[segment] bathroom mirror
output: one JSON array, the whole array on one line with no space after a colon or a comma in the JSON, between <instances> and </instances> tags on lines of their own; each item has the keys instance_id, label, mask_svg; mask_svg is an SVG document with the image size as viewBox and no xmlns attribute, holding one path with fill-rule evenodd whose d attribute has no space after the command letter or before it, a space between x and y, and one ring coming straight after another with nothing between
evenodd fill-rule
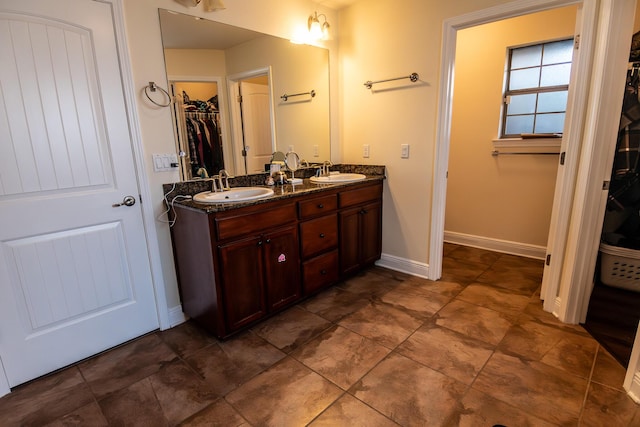
<instances>
[{"instance_id":1,"label":"bathroom mirror","mask_svg":"<svg viewBox=\"0 0 640 427\"><path fill-rule=\"evenodd\" d=\"M284 39L160 8L159 15L167 76L175 99L173 119L179 151L186 153L181 168L183 179L219 173L219 168L226 168L233 176L262 171L274 151L288 152L295 150L307 162L320 162L330 158L329 102L329 77L328 50L313 46L294 44ZM258 103L248 107L239 104L244 86L251 89L252 99L258 99ZM190 146L189 131L195 144L202 135L208 137L204 150ZM254 88L260 89L260 84L265 89L262 95L254 96ZM188 114L192 127L188 129L185 119ZM249 123L250 117L261 121Z\"/></svg>"}]
</instances>

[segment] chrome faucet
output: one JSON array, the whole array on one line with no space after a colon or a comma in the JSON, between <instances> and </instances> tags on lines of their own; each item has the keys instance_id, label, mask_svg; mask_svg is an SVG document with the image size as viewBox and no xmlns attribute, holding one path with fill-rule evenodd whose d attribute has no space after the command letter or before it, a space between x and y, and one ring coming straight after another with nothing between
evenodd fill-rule
<instances>
[{"instance_id":1,"label":"chrome faucet","mask_svg":"<svg viewBox=\"0 0 640 427\"><path fill-rule=\"evenodd\" d=\"M333 166L332 162L328 160L327 160L323 162L321 169L321 175L324 176L328 176L330 173L330 167Z\"/></svg>"},{"instance_id":2,"label":"chrome faucet","mask_svg":"<svg viewBox=\"0 0 640 427\"><path fill-rule=\"evenodd\" d=\"M221 169L218 174L217 177L220 189L220 191L225 191L230 189L228 180L229 178L233 178L225 169ZM224 181L223 183L223 179L224 177Z\"/></svg>"}]
</instances>

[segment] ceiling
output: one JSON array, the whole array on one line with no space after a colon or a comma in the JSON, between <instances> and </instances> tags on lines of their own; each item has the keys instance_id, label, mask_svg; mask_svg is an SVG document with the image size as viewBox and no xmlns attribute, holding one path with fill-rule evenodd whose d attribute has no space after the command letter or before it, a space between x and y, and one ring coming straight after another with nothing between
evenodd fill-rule
<instances>
[{"instance_id":1,"label":"ceiling","mask_svg":"<svg viewBox=\"0 0 640 427\"><path fill-rule=\"evenodd\" d=\"M163 44L163 47L169 49L216 49L223 50L236 45L264 36L264 34L205 19L197 18L193 16L161 9L159 9L160 20Z\"/></svg>"},{"instance_id":2,"label":"ceiling","mask_svg":"<svg viewBox=\"0 0 640 427\"><path fill-rule=\"evenodd\" d=\"M180 13L159 9L161 27L163 43L163 47L169 49L217 49L222 50L251 40L260 37L264 34ZM349 6L360 0L316 0L318 4L325 7L338 10Z\"/></svg>"}]
</instances>

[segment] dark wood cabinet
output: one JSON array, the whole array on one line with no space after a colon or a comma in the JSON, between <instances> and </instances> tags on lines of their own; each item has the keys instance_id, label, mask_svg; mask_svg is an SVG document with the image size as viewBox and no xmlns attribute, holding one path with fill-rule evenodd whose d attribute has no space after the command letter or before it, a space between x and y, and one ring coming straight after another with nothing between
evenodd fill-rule
<instances>
[{"instance_id":1,"label":"dark wood cabinet","mask_svg":"<svg viewBox=\"0 0 640 427\"><path fill-rule=\"evenodd\" d=\"M381 196L382 190L381 185L351 190L340 194L340 204L347 208L340 210L340 275L349 275L375 262L381 255L381 243L382 231L381 227L382 211Z\"/></svg>"},{"instance_id":2,"label":"dark wood cabinet","mask_svg":"<svg viewBox=\"0 0 640 427\"><path fill-rule=\"evenodd\" d=\"M185 313L218 338L225 338L299 301L306 296L319 291L379 259L381 251L381 220L382 184L380 179L347 186L328 187L318 192L304 193L253 205L208 211L195 204L175 204L177 219L171 231L182 308Z\"/></svg>"},{"instance_id":3,"label":"dark wood cabinet","mask_svg":"<svg viewBox=\"0 0 640 427\"><path fill-rule=\"evenodd\" d=\"M220 285L222 292L222 305L224 309L227 330L233 331L266 315L267 311L265 296L264 266L262 252L262 237L255 237L219 246L220 264Z\"/></svg>"}]
</instances>

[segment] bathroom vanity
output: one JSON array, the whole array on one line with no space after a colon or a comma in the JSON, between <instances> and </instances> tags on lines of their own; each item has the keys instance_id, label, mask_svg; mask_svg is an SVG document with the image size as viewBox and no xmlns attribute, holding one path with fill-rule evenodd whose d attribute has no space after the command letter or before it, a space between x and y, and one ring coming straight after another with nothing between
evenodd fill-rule
<instances>
[{"instance_id":1,"label":"bathroom vanity","mask_svg":"<svg viewBox=\"0 0 640 427\"><path fill-rule=\"evenodd\" d=\"M219 338L225 338L373 264L381 255L382 186L384 173L357 182L322 185L311 184L307 178L302 185L276 187L275 194L267 198L246 203L202 204L190 200L174 204L175 223L171 231L179 288L183 311L208 331Z\"/></svg>"}]
</instances>

